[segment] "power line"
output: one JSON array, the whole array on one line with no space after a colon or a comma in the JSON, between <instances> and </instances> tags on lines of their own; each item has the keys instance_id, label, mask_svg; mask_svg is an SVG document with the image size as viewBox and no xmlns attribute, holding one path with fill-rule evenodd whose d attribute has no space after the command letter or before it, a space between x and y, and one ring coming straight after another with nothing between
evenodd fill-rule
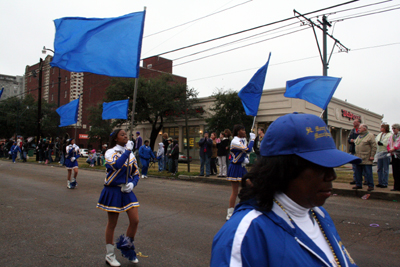
<instances>
[{"instance_id":1,"label":"power line","mask_svg":"<svg viewBox=\"0 0 400 267\"><path fill-rule=\"evenodd\" d=\"M362 17L377 14L387 12L395 10L400 9L399 5L395 5L399 7L397 7L389 9L387 9L370 13L364 12L360 14L362 15L350 15L347 17L345 17L333 20L330 22L340 22L346 20Z\"/></svg>"},{"instance_id":2,"label":"power line","mask_svg":"<svg viewBox=\"0 0 400 267\"><path fill-rule=\"evenodd\" d=\"M284 34L273 37L263 40L249 44L231 49L213 54L211 55L206 56L196 59L184 62L179 64L173 65L174 67L177 66L187 64L187 63L196 61L213 56L224 53L228 52L242 48L252 45L267 41L273 39L287 35L301 31L306 30L309 28L305 28L303 29L302 29L294 31Z\"/></svg>"},{"instance_id":3,"label":"power line","mask_svg":"<svg viewBox=\"0 0 400 267\"><path fill-rule=\"evenodd\" d=\"M153 33L143 37L144 38L146 38L157 34L171 30L188 24L195 22L208 17L212 16L216 14L221 13L228 10L236 7L247 3L252 1L253 0L248 0L248 1L241 3L225 9L218 11L202 17L189 21L167 29L159 31L160 32Z\"/></svg>"},{"instance_id":4,"label":"power line","mask_svg":"<svg viewBox=\"0 0 400 267\"><path fill-rule=\"evenodd\" d=\"M296 17L292 17L280 20L262 25L248 29L233 33L222 36L204 41L190 45L172 50L158 54L158 55L155 56L159 56L167 54L185 49L203 44L218 40L250 31L264 27L273 25L279 23L297 18L299 16L294 16ZM304 16L307 15L319 12L333 8L348 4L359 1L360 0L354 0L347 2L329 7L317 10L304 14Z\"/></svg>"},{"instance_id":5,"label":"power line","mask_svg":"<svg viewBox=\"0 0 400 267\"><path fill-rule=\"evenodd\" d=\"M193 82L195 81L207 79L221 76L233 74L247 71L254 70L258 69L258 67L254 67L256 68L252 68L236 71L220 74L204 77L191 80L187 81L189 82ZM379 45L352 49L351 52L362 50L372 49L377 48L394 45L399 45L400 43L400 42L394 42L396 43L392 43ZM274 66L291 63L301 61L317 58L319 58L319 56L311 56L309 57L308 57L282 62L271 64L268 66ZM337 54L341 52L336 52L333 54Z\"/></svg>"}]
</instances>

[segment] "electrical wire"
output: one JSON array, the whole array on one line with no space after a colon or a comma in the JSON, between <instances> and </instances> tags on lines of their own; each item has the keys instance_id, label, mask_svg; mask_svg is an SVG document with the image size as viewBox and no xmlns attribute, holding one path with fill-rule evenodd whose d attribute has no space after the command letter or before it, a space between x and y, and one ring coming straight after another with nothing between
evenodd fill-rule
<instances>
[{"instance_id":1,"label":"electrical wire","mask_svg":"<svg viewBox=\"0 0 400 267\"><path fill-rule=\"evenodd\" d=\"M244 72L246 71L255 70L259 68L250 68L248 69L240 70L227 73L219 74L205 77L193 79L188 81L188 83L211 78L227 75ZM315 56L312 56L293 60L287 61L271 64L268 66L274 66L291 63L301 61L317 58L319 58L319 55ZM400 42L397 42L393 43L379 45L366 47L352 49L351 52L362 50L372 49L377 48L394 45L400 45ZM337 54L341 52L336 52L333 54Z\"/></svg>"},{"instance_id":2,"label":"electrical wire","mask_svg":"<svg viewBox=\"0 0 400 267\"><path fill-rule=\"evenodd\" d=\"M171 50L166 52L160 53L155 56L159 56L167 54L185 49L203 44L218 40L250 31L264 27L269 26L297 18L299 16L294 16L296 17L291 17L273 22L258 26L248 29L229 34L211 39L197 43L179 48ZM304 16L307 15L319 12L333 8L348 4L359 1L360 0L354 0L340 4L317 10L304 14Z\"/></svg>"},{"instance_id":3,"label":"electrical wire","mask_svg":"<svg viewBox=\"0 0 400 267\"><path fill-rule=\"evenodd\" d=\"M220 13L221 13L228 10L236 7L247 3L252 1L254 0L248 0L248 1L241 3L225 9L218 11L202 17L189 21L167 29L159 31L160 32L153 33L143 37L144 38L145 38L161 33L177 28L183 26L200 20L214 15Z\"/></svg>"},{"instance_id":4,"label":"electrical wire","mask_svg":"<svg viewBox=\"0 0 400 267\"><path fill-rule=\"evenodd\" d=\"M400 9L400 5L397 5L397 7L392 8L379 11L367 13L368 12L364 12L359 15L350 15L346 17L341 18L330 21L333 22L342 22L342 21L351 19L358 18L371 15L387 12Z\"/></svg>"}]
</instances>

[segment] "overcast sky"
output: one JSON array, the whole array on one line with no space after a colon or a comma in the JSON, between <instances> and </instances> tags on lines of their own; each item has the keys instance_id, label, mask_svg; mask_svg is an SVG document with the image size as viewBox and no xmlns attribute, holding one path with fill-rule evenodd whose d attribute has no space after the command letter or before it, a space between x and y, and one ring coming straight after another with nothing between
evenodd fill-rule
<instances>
[{"instance_id":1,"label":"overcast sky","mask_svg":"<svg viewBox=\"0 0 400 267\"><path fill-rule=\"evenodd\" d=\"M46 57L41 52L43 46L53 49L55 30L53 20L58 18L75 16L104 18L115 17L142 10L147 6L142 54L142 59L189 45L292 17L294 9L303 14L347 2L332 0L283 0L279 1L257 0L204 0L200 1L170 0L79 0L50 1L12 0L0 0L0 31L2 38L0 45L1 56L0 65L0 73L8 75L23 75L26 65L32 65L38 62L40 57ZM400 76L398 65L400 61L400 8L400 0L386 1L364 0L308 15L315 22L322 19L321 14L327 14L332 24L329 33L351 50L347 53L338 53L338 48L334 48L330 61L328 75L343 78L334 96L378 114L384 114L384 121L390 123L400 123L399 113L396 108L400 102L399 92ZM322 65L312 28L306 25L302 26L299 18L287 21L187 49L161 56L174 61L173 74L187 77L189 87L195 88L199 93L199 97L209 96L218 88L240 90L266 61L270 52L272 53L264 90L286 87L286 81L306 76L322 75ZM322 31L316 28L316 33L322 48ZM334 42L328 38L328 55L331 52ZM256 36L237 42L237 40L256 35ZM368 12L382 12L367 16ZM383 13L389 8L395 9ZM197 53L207 49L205 53ZM363 8L356 7L371 5Z\"/></svg>"}]
</instances>

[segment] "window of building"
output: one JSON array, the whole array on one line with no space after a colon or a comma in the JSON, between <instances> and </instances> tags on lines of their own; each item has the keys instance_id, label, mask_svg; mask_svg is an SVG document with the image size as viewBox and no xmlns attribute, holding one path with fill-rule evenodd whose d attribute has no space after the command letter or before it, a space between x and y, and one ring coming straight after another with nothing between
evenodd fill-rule
<instances>
[{"instance_id":1,"label":"window of building","mask_svg":"<svg viewBox=\"0 0 400 267\"><path fill-rule=\"evenodd\" d=\"M174 139L179 139L179 128L177 127L165 127L164 129L163 127L163 132L168 134L168 137L170 137Z\"/></svg>"},{"instance_id":2,"label":"window of building","mask_svg":"<svg viewBox=\"0 0 400 267\"><path fill-rule=\"evenodd\" d=\"M65 76L65 83L66 85L68 81L68 77L66 76Z\"/></svg>"},{"instance_id":3,"label":"window of building","mask_svg":"<svg viewBox=\"0 0 400 267\"><path fill-rule=\"evenodd\" d=\"M53 101L53 92L51 96L51 101Z\"/></svg>"},{"instance_id":4,"label":"window of building","mask_svg":"<svg viewBox=\"0 0 400 267\"><path fill-rule=\"evenodd\" d=\"M52 68L52 74L54 74L55 70L55 68Z\"/></svg>"},{"instance_id":5,"label":"window of building","mask_svg":"<svg viewBox=\"0 0 400 267\"><path fill-rule=\"evenodd\" d=\"M64 98L67 98L67 91L65 89L65 93Z\"/></svg>"},{"instance_id":6,"label":"window of building","mask_svg":"<svg viewBox=\"0 0 400 267\"><path fill-rule=\"evenodd\" d=\"M52 87L54 87L54 81L52 81Z\"/></svg>"}]
</instances>

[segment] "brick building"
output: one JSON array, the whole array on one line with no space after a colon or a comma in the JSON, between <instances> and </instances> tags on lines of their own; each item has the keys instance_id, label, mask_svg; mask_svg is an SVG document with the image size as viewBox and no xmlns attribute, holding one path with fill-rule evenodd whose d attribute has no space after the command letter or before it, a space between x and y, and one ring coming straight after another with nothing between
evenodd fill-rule
<instances>
[{"instance_id":1,"label":"brick building","mask_svg":"<svg viewBox=\"0 0 400 267\"><path fill-rule=\"evenodd\" d=\"M64 105L77 98L82 93L79 110L78 121L76 125L67 126L67 132L70 137L76 137L76 143L81 147L88 148L88 137L87 133L90 128L87 109L100 103L103 103L103 99L105 95L106 89L110 84L112 77L88 73L82 73L70 72L56 67L51 69L50 63L53 57L48 54L42 64L42 99L50 103L58 104L58 96L60 106ZM154 78L166 73L172 74L172 61L158 56L143 59L143 67L140 67L139 76L145 78ZM40 63L30 66L26 66L25 73L25 86L24 91L33 96L36 100L38 97L38 82ZM181 76L173 75L174 79L178 82L186 84L186 78ZM58 87L60 79L60 94L58 94ZM93 144L96 149L101 144ZM46 133L42 133L42 136L46 136Z\"/></svg>"}]
</instances>

